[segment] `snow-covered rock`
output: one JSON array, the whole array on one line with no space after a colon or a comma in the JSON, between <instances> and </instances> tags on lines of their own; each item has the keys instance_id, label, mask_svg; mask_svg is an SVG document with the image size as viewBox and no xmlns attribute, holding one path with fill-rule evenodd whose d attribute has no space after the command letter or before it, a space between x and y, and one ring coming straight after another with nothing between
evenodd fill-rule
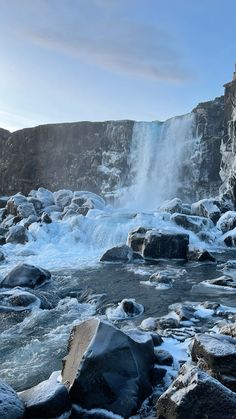
<instances>
[{"instance_id":1,"label":"snow-covered rock","mask_svg":"<svg viewBox=\"0 0 236 419\"><path fill-rule=\"evenodd\" d=\"M199 201L192 204L191 209L192 214L194 215L206 217L212 220L215 225L218 220L219 220L221 213L220 209L219 208L214 202L214 200L210 199L203 199Z\"/></svg>"},{"instance_id":2,"label":"snow-covered rock","mask_svg":"<svg viewBox=\"0 0 236 419\"><path fill-rule=\"evenodd\" d=\"M217 228L223 232L224 233L229 232L227 231L233 230L236 226L236 211L227 211L221 216L217 223Z\"/></svg>"},{"instance_id":3,"label":"snow-covered rock","mask_svg":"<svg viewBox=\"0 0 236 419\"><path fill-rule=\"evenodd\" d=\"M11 227L10 227L9 231L6 236L6 243L16 243L25 244L28 240L27 232L25 227L24 226L16 225Z\"/></svg>"}]
</instances>

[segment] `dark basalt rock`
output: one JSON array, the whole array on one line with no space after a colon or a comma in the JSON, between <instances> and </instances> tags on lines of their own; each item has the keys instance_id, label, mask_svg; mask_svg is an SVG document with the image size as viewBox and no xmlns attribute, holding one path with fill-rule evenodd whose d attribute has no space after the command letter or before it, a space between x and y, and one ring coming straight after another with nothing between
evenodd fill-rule
<instances>
[{"instance_id":1,"label":"dark basalt rock","mask_svg":"<svg viewBox=\"0 0 236 419\"><path fill-rule=\"evenodd\" d=\"M207 334L200 334L196 335L193 341L191 351L192 359L197 362L199 359L203 359L206 364L212 371L217 373L224 374L236 375L236 340L228 336L220 334L211 335Z\"/></svg>"},{"instance_id":2,"label":"dark basalt rock","mask_svg":"<svg viewBox=\"0 0 236 419\"><path fill-rule=\"evenodd\" d=\"M141 226L133 229L129 232L128 239L128 245L131 247L133 251L141 253L145 237L146 232L152 229L148 228L142 227Z\"/></svg>"},{"instance_id":3,"label":"dark basalt rock","mask_svg":"<svg viewBox=\"0 0 236 419\"><path fill-rule=\"evenodd\" d=\"M136 337L132 336L132 338L108 323L103 322L95 318L86 321L75 327L72 331L69 343L69 350L68 355L64 361L62 373L62 381L68 386L70 397L73 403L78 404L82 407L87 409L98 408L103 408L127 418L136 412L143 400L150 394L152 389L151 380L151 372L153 367L154 357L153 343L151 337L143 334L140 340L136 332Z\"/></svg>"},{"instance_id":4,"label":"dark basalt rock","mask_svg":"<svg viewBox=\"0 0 236 419\"><path fill-rule=\"evenodd\" d=\"M155 362L160 365L164 365L171 366L173 363L173 357L168 351L161 349L156 349L154 350L155 356Z\"/></svg>"},{"instance_id":5,"label":"dark basalt rock","mask_svg":"<svg viewBox=\"0 0 236 419\"><path fill-rule=\"evenodd\" d=\"M219 208L213 199L203 199L199 201L192 204L191 209L192 214L195 215L205 217L210 219L215 225L219 219L221 215L221 212Z\"/></svg>"},{"instance_id":6,"label":"dark basalt rock","mask_svg":"<svg viewBox=\"0 0 236 419\"><path fill-rule=\"evenodd\" d=\"M213 224L208 220L206 218L197 216L174 213L171 217L171 221L176 222L174 223L186 229L194 232L195 233L199 233L202 229L207 228L213 227Z\"/></svg>"},{"instance_id":7,"label":"dark basalt rock","mask_svg":"<svg viewBox=\"0 0 236 419\"><path fill-rule=\"evenodd\" d=\"M6 236L6 243L15 243L24 244L28 241L27 232L26 228L23 226L18 225L10 227L9 231Z\"/></svg>"},{"instance_id":8,"label":"dark basalt rock","mask_svg":"<svg viewBox=\"0 0 236 419\"><path fill-rule=\"evenodd\" d=\"M6 209L6 214L10 214L14 216L16 216L18 212L18 206L22 205L23 204L27 204L27 198L23 195L19 193L16 193L18 194L12 196L7 202Z\"/></svg>"},{"instance_id":9,"label":"dark basalt rock","mask_svg":"<svg viewBox=\"0 0 236 419\"><path fill-rule=\"evenodd\" d=\"M5 259L4 253L0 251L0 262L4 261Z\"/></svg>"},{"instance_id":10,"label":"dark basalt rock","mask_svg":"<svg viewBox=\"0 0 236 419\"><path fill-rule=\"evenodd\" d=\"M100 261L105 262L125 262L123 263L129 262L131 261L133 252L132 253L132 249L126 245L118 245L106 251L101 258Z\"/></svg>"},{"instance_id":11,"label":"dark basalt rock","mask_svg":"<svg viewBox=\"0 0 236 419\"><path fill-rule=\"evenodd\" d=\"M159 399L157 403L157 418L162 419L198 419L202 418L215 419L234 419L236 416L236 394L228 389L215 379L195 366L194 365L184 364L180 371L179 375L167 390Z\"/></svg>"},{"instance_id":12,"label":"dark basalt rock","mask_svg":"<svg viewBox=\"0 0 236 419\"><path fill-rule=\"evenodd\" d=\"M196 261L201 262L215 262L216 260L214 256L209 252L206 250L197 249L193 249L188 251L188 260Z\"/></svg>"},{"instance_id":13,"label":"dark basalt rock","mask_svg":"<svg viewBox=\"0 0 236 419\"><path fill-rule=\"evenodd\" d=\"M31 265L25 264L19 264L4 278L0 285L2 287L9 288L13 288L17 286L22 287L26 287L33 288L42 284L51 278L50 272L43 269Z\"/></svg>"},{"instance_id":14,"label":"dark basalt rock","mask_svg":"<svg viewBox=\"0 0 236 419\"><path fill-rule=\"evenodd\" d=\"M2 380L0 380L0 415L1 419L24 419L25 410L24 405L20 398L18 396L16 392L7 384Z\"/></svg>"},{"instance_id":15,"label":"dark basalt rock","mask_svg":"<svg viewBox=\"0 0 236 419\"><path fill-rule=\"evenodd\" d=\"M149 259L147 258L156 259L162 258L179 259L187 259L187 254L189 242L189 237L187 234L183 234L179 233L175 234L170 232L162 231L163 232L153 230L146 233L144 242L143 247L143 257Z\"/></svg>"},{"instance_id":16,"label":"dark basalt rock","mask_svg":"<svg viewBox=\"0 0 236 419\"><path fill-rule=\"evenodd\" d=\"M53 374L50 378L31 388L20 393L19 392L19 396L25 405L27 418L36 418L49 419L58 417L70 412L72 406L69 397L68 391L64 385L57 382L57 374Z\"/></svg>"}]
</instances>

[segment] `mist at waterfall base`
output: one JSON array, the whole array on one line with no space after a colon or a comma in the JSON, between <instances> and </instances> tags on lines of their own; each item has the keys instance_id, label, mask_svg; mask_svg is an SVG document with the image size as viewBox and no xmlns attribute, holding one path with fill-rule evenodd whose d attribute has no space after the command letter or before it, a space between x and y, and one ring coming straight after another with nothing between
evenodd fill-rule
<instances>
[{"instance_id":1,"label":"mist at waterfall base","mask_svg":"<svg viewBox=\"0 0 236 419\"><path fill-rule=\"evenodd\" d=\"M91 209L86 216L79 215L62 218L56 212L52 214L52 224L38 223L31 224L28 231L29 240L25 245L9 243L3 246L7 263L0 264L0 275L4 276L18 263L23 262L49 269L52 274L52 280L34 293L46 301L51 306L41 309L37 303L30 313L14 312L10 317L0 316L0 333L1 345L0 349L1 377L18 390L28 388L49 377L50 373L61 368L61 361L66 352L67 342L71 327L82 320L95 315L106 319L107 308L116 306L123 298L133 298L144 307L143 313L136 319L116 323L118 327L131 328L138 325L145 317L167 315L169 305L178 301L202 301L203 295L197 291L193 291L193 286L205 279L213 278L220 274L215 264L204 265L179 261L161 261L156 264L134 263L126 264L101 264L99 260L105 250L120 243L126 243L129 231L135 227L142 226L177 232L187 232L182 228L176 226L170 219L170 214L158 211L158 207L163 200L175 197L181 186L181 174L185 161L192 158L197 140L192 133L193 118L191 114L186 116L172 119L164 123L135 123L130 156L130 165L133 182L129 188L122 188L119 198L120 207L108 205L102 199L91 193L87 193L96 203L96 209ZM181 269L184 273L173 284L173 288L164 290L155 288L143 283L151 274L164 269ZM209 246L209 250L219 250L222 245L219 232L216 227L211 229L211 234L215 244ZM226 304L233 305L232 295L220 296L211 292L206 298L215 300L219 299ZM194 233L188 231L191 245L203 246L207 248Z\"/></svg>"}]
</instances>

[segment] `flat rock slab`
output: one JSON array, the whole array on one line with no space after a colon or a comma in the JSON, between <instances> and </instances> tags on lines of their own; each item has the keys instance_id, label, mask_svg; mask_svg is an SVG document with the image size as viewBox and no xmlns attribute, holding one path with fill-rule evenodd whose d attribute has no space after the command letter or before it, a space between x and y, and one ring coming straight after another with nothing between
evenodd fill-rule
<instances>
[{"instance_id":1,"label":"flat rock slab","mask_svg":"<svg viewBox=\"0 0 236 419\"><path fill-rule=\"evenodd\" d=\"M224 374L236 375L236 339L222 334L208 335L210 334L200 334L195 336L192 344L191 353L193 361L197 361L199 359L204 359L205 363L215 372L219 373Z\"/></svg>"}]
</instances>

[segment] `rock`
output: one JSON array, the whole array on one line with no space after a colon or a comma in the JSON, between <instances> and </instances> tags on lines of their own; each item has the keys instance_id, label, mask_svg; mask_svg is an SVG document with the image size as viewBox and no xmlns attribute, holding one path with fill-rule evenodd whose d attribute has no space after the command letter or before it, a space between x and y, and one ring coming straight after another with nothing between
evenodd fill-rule
<instances>
[{"instance_id":1,"label":"rock","mask_svg":"<svg viewBox=\"0 0 236 419\"><path fill-rule=\"evenodd\" d=\"M174 213L171 217L170 219L176 224L180 226L197 234L198 233L205 228L205 229L209 229L213 227L214 225L212 221L203 217Z\"/></svg>"},{"instance_id":2,"label":"rock","mask_svg":"<svg viewBox=\"0 0 236 419\"><path fill-rule=\"evenodd\" d=\"M0 196L0 209L6 208L4 207L6 206L9 199L9 197L5 196Z\"/></svg>"},{"instance_id":3,"label":"rock","mask_svg":"<svg viewBox=\"0 0 236 419\"><path fill-rule=\"evenodd\" d=\"M62 210L62 208L57 205L53 205L49 206L45 208L44 207L44 212L48 214L50 217L53 212L61 212Z\"/></svg>"},{"instance_id":4,"label":"rock","mask_svg":"<svg viewBox=\"0 0 236 419\"><path fill-rule=\"evenodd\" d=\"M4 261L5 259L4 253L0 251L0 262Z\"/></svg>"},{"instance_id":5,"label":"rock","mask_svg":"<svg viewBox=\"0 0 236 419\"><path fill-rule=\"evenodd\" d=\"M39 298L32 294L28 292L24 291L22 291L18 288L16 289L10 290L2 292L0 292L0 312L18 312L22 311L26 312L26 310L30 311L36 307L41 307L41 302Z\"/></svg>"},{"instance_id":6,"label":"rock","mask_svg":"<svg viewBox=\"0 0 236 419\"><path fill-rule=\"evenodd\" d=\"M208 199L203 199L199 201L192 204L191 209L192 214L195 215L206 217L212 220L215 225L219 219L221 215L220 209L219 209L217 205L214 204L214 200Z\"/></svg>"},{"instance_id":7,"label":"rock","mask_svg":"<svg viewBox=\"0 0 236 419\"><path fill-rule=\"evenodd\" d=\"M236 321L233 323L227 324L223 326L222 325L219 329L220 334L223 334L228 335L234 338L236 338Z\"/></svg>"},{"instance_id":8,"label":"rock","mask_svg":"<svg viewBox=\"0 0 236 419\"><path fill-rule=\"evenodd\" d=\"M30 216L25 220L22 221L24 227L28 229L30 225L38 221L39 219L36 215L32 215Z\"/></svg>"},{"instance_id":9,"label":"rock","mask_svg":"<svg viewBox=\"0 0 236 419\"><path fill-rule=\"evenodd\" d=\"M67 189L64 189L54 192L53 196L54 195L55 204L62 208L66 207L66 206L70 205L71 201L72 201L73 195L72 191Z\"/></svg>"},{"instance_id":10,"label":"rock","mask_svg":"<svg viewBox=\"0 0 236 419\"><path fill-rule=\"evenodd\" d=\"M47 212L43 212L41 216L41 221L47 224L48 224L52 223L52 220L50 216Z\"/></svg>"},{"instance_id":11,"label":"rock","mask_svg":"<svg viewBox=\"0 0 236 419\"><path fill-rule=\"evenodd\" d=\"M140 313L140 304L138 304L132 299L123 299L120 304L119 306L124 312L126 314L131 317L133 317L139 315L140 315L143 310L143 308L142 308Z\"/></svg>"},{"instance_id":12,"label":"rock","mask_svg":"<svg viewBox=\"0 0 236 419\"><path fill-rule=\"evenodd\" d=\"M173 363L173 356L167 351L159 348L154 350L155 356L155 362L160 365L164 365L171 366Z\"/></svg>"},{"instance_id":13,"label":"rock","mask_svg":"<svg viewBox=\"0 0 236 419\"><path fill-rule=\"evenodd\" d=\"M208 283L212 285L222 286L227 287L236 288L236 282L233 278L225 276L221 276L223 277L216 278L209 280L205 281Z\"/></svg>"},{"instance_id":14,"label":"rock","mask_svg":"<svg viewBox=\"0 0 236 419\"><path fill-rule=\"evenodd\" d=\"M120 330L108 323L103 322L96 318L81 323L73 328L69 342L69 349L68 356L65 358L62 373L62 381L69 389L69 393L72 403L78 404L82 407L87 409L98 408L104 408L123 417L128 417L135 413L145 398L150 394L152 389L151 382L151 373L153 366L154 356L153 343L151 337L143 333L141 337L136 333L132 338Z\"/></svg>"},{"instance_id":15,"label":"rock","mask_svg":"<svg viewBox=\"0 0 236 419\"><path fill-rule=\"evenodd\" d=\"M2 380L0 380L0 418L3 419L24 419L25 410L24 405L20 398L18 396L16 392L7 384Z\"/></svg>"},{"instance_id":16,"label":"rock","mask_svg":"<svg viewBox=\"0 0 236 419\"><path fill-rule=\"evenodd\" d=\"M236 340L228 336L220 334L211 335L207 334L199 334L194 337L191 350L191 353L193 361L198 361L199 359L203 359L205 363L212 371L216 373L225 374L236 375Z\"/></svg>"},{"instance_id":17,"label":"rock","mask_svg":"<svg viewBox=\"0 0 236 419\"><path fill-rule=\"evenodd\" d=\"M16 243L25 244L28 240L27 231L25 227L23 226L18 225L16 226L12 226L6 236L6 243Z\"/></svg>"},{"instance_id":18,"label":"rock","mask_svg":"<svg viewBox=\"0 0 236 419\"><path fill-rule=\"evenodd\" d=\"M221 216L217 223L217 228L223 232L224 233L229 232L227 231L233 230L236 226L236 211L227 211Z\"/></svg>"},{"instance_id":19,"label":"rock","mask_svg":"<svg viewBox=\"0 0 236 419\"><path fill-rule=\"evenodd\" d=\"M159 328L162 329L169 329L178 328L179 326L179 320L177 318L171 317L163 317L159 319L158 319L157 323Z\"/></svg>"},{"instance_id":20,"label":"rock","mask_svg":"<svg viewBox=\"0 0 236 419\"><path fill-rule=\"evenodd\" d=\"M37 215L39 215L43 207L43 202L38 199L34 197L28 197L27 199L29 203L32 203L35 209Z\"/></svg>"},{"instance_id":21,"label":"rock","mask_svg":"<svg viewBox=\"0 0 236 419\"><path fill-rule=\"evenodd\" d=\"M124 299L115 307L108 307L106 310L106 314L108 319L112 321L118 320L131 319L138 316L142 314L144 310L143 306L135 301L135 299Z\"/></svg>"},{"instance_id":22,"label":"rock","mask_svg":"<svg viewBox=\"0 0 236 419\"><path fill-rule=\"evenodd\" d=\"M163 394L159 399L157 403L157 418L162 419L198 419L202 418L215 419L233 419L236 415L236 394L231 391L209 375L193 365L188 364L184 364L178 376L167 390Z\"/></svg>"},{"instance_id":23,"label":"rock","mask_svg":"<svg viewBox=\"0 0 236 419\"><path fill-rule=\"evenodd\" d=\"M149 259L169 258L180 259L187 259L187 254L189 242L189 236L186 234L166 232L167 231L159 231L151 230L146 233L144 242L143 247L143 257Z\"/></svg>"},{"instance_id":24,"label":"rock","mask_svg":"<svg viewBox=\"0 0 236 419\"><path fill-rule=\"evenodd\" d=\"M2 236L0 236L0 245L2 245L6 244L6 238Z\"/></svg>"},{"instance_id":25,"label":"rock","mask_svg":"<svg viewBox=\"0 0 236 419\"><path fill-rule=\"evenodd\" d=\"M31 216L35 216L36 218L36 213L35 208L33 204L29 202L21 204L17 207L17 215L21 218L27 218Z\"/></svg>"},{"instance_id":26,"label":"rock","mask_svg":"<svg viewBox=\"0 0 236 419\"><path fill-rule=\"evenodd\" d=\"M154 346L158 346L162 344L160 343L163 343L163 340L161 336L157 333L152 333L149 335L151 335L153 342Z\"/></svg>"},{"instance_id":27,"label":"rock","mask_svg":"<svg viewBox=\"0 0 236 419\"><path fill-rule=\"evenodd\" d=\"M190 305L179 303L177 303L170 306L169 309L174 310L175 312L178 316L181 322L182 321L188 321L192 319L194 317L195 309Z\"/></svg>"},{"instance_id":28,"label":"rock","mask_svg":"<svg viewBox=\"0 0 236 419\"><path fill-rule=\"evenodd\" d=\"M27 390L20 392L19 396L23 402L26 408L26 417L40 419L38 418L47 419L60 417L68 413L68 417L72 407L67 388L62 384L57 381L58 372L57 374L53 374L48 380L44 381L37 385Z\"/></svg>"},{"instance_id":29,"label":"rock","mask_svg":"<svg viewBox=\"0 0 236 419\"><path fill-rule=\"evenodd\" d=\"M27 198L23 195L19 193L10 198L7 202L6 209L6 214L10 214L14 216L18 215L17 214L18 207L23 204L27 204Z\"/></svg>"},{"instance_id":30,"label":"rock","mask_svg":"<svg viewBox=\"0 0 236 419\"><path fill-rule=\"evenodd\" d=\"M214 256L209 252L206 250L197 249L193 249L188 251L188 260L191 260L201 262L206 262L204 261L211 262L215 262L216 260Z\"/></svg>"},{"instance_id":31,"label":"rock","mask_svg":"<svg viewBox=\"0 0 236 419\"><path fill-rule=\"evenodd\" d=\"M159 209L159 211L164 212L168 212L173 214L174 213L181 213L182 211L182 203L181 199L175 198L174 199L167 201L164 202Z\"/></svg>"},{"instance_id":32,"label":"rock","mask_svg":"<svg viewBox=\"0 0 236 419\"><path fill-rule=\"evenodd\" d=\"M14 218L16 218L12 215L10 214L6 216L1 224L2 228L6 229L7 230L14 225Z\"/></svg>"},{"instance_id":33,"label":"rock","mask_svg":"<svg viewBox=\"0 0 236 419\"><path fill-rule=\"evenodd\" d=\"M158 384L162 383L163 379L166 374L167 370L164 368L155 366L152 371L152 383L153 387L157 386Z\"/></svg>"},{"instance_id":34,"label":"rock","mask_svg":"<svg viewBox=\"0 0 236 419\"><path fill-rule=\"evenodd\" d=\"M152 331L156 330L157 326L157 319L153 317L150 317L145 319L141 322L140 327L141 329L147 331Z\"/></svg>"},{"instance_id":35,"label":"rock","mask_svg":"<svg viewBox=\"0 0 236 419\"><path fill-rule=\"evenodd\" d=\"M149 280L150 282L154 282L158 284L160 284L171 285L173 280L173 273L172 273L168 271L163 271L161 272L155 273L150 276Z\"/></svg>"},{"instance_id":36,"label":"rock","mask_svg":"<svg viewBox=\"0 0 236 419\"><path fill-rule=\"evenodd\" d=\"M142 227L136 227L129 232L128 239L128 244L132 249L133 251L141 253L145 237L146 232L152 229L148 228Z\"/></svg>"},{"instance_id":37,"label":"rock","mask_svg":"<svg viewBox=\"0 0 236 419\"><path fill-rule=\"evenodd\" d=\"M132 250L126 245L119 245L107 250L103 255L100 260L100 261L113 262L130 262L132 258Z\"/></svg>"},{"instance_id":38,"label":"rock","mask_svg":"<svg viewBox=\"0 0 236 419\"><path fill-rule=\"evenodd\" d=\"M43 207L47 207L51 206L55 204L54 197L52 192L42 187L40 187L36 192L35 196L34 197L41 201Z\"/></svg>"},{"instance_id":39,"label":"rock","mask_svg":"<svg viewBox=\"0 0 236 419\"><path fill-rule=\"evenodd\" d=\"M12 270L8 274L1 283L1 287L12 288L17 287L15 286L33 288L41 285L45 282L51 278L50 272L43 269L44 268L39 268L32 265L24 264L19 264Z\"/></svg>"},{"instance_id":40,"label":"rock","mask_svg":"<svg viewBox=\"0 0 236 419\"><path fill-rule=\"evenodd\" d=\"M72 209L70 209L64 214L63 219L67 219L74 216L78 216L79 211L76 211Z\"/></svg>"}]
</instances>

